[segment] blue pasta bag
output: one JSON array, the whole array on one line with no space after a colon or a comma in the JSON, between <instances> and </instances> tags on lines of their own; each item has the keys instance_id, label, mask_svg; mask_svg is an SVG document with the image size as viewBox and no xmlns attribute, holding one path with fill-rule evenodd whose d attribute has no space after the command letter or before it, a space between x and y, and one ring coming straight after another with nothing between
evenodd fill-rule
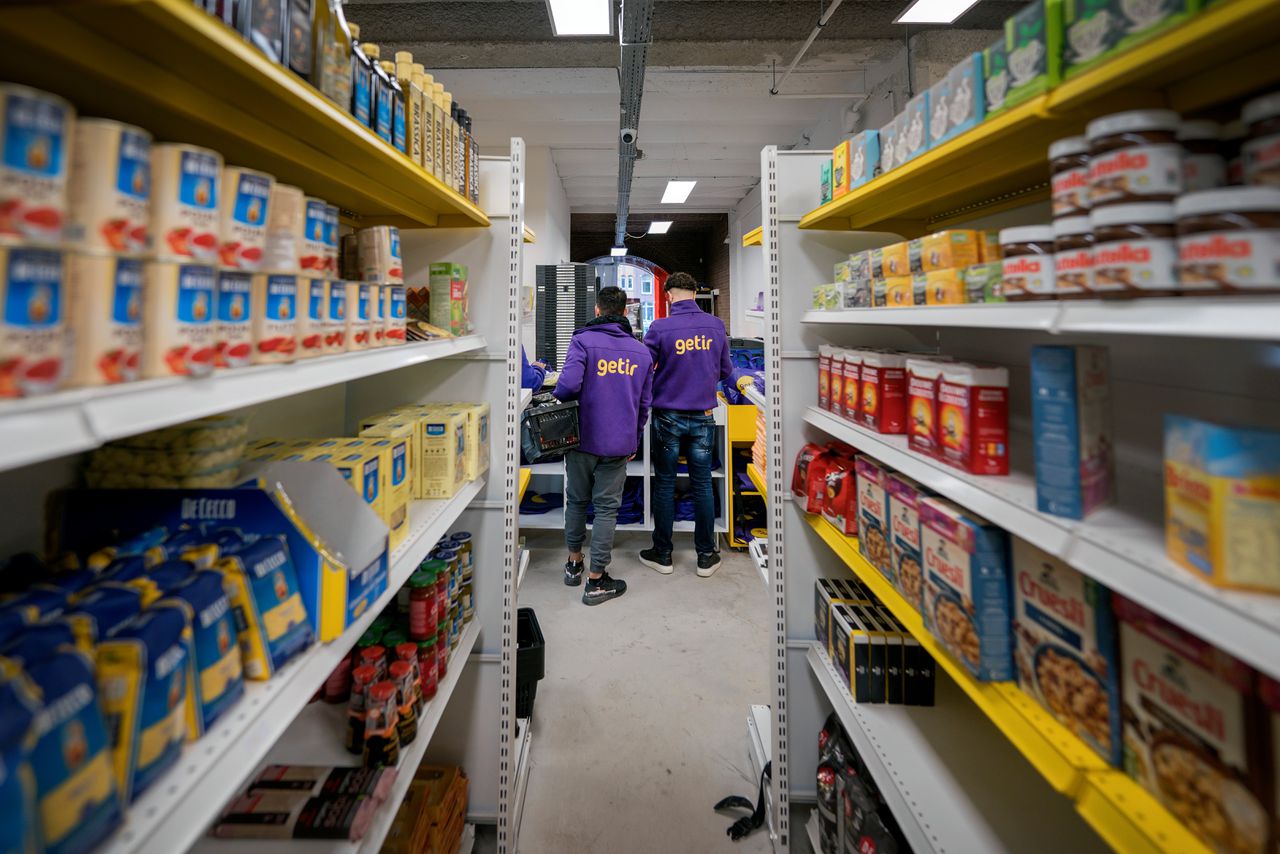
<instances>
[{"instance_id":1,"label":"blue pasta bag","mask_svg":"<svg viewBox=\"0 0 1280 854\"><path fill-rule=\"evenodd\" d=\"M38 584L33 586L33 590L49 590L64 596L72 603L98 580L97 574L83 569L61 571L52 573L44 580Z\"/></svg>"},{"instance_id":2,"label":"blue pasta bag","mask_svg":"<svg viewBox=\"0 0 1280 854\"><path fill-rule=\"evenodd\" d=\"M46 618L59 616L68 606L69 596L67 591L61 589L42 585L31 588L6 600L3 606L21 611L26 617L27 621L33 623Z\"/></svg>"},{"instance_id":3,"label":"blue pasta bag","mask_svg":"<svg viewBox=\"0 0 1280 854\"><path fill-rule=\"evenodd\" d=\"M99 576L100 580L127 583L141 577L145 576L148 568L146 561L141 555L131 555L114 558L102 571Z\"/></svg>"},{"instance_id":4,"label":"blue pasta bag","mask_svg":"<svg viewBox=\"0 0 1280 854\"><path fill-rule=\"evenodd\" d=\"M289 660L309 646L313 637L286 543L281 536L264 536L221 560L218 567L223 576L225 589L234 612L245 677L254 680L267 680Z\"/></svg>"},{"instance_id":5,"label":"blue pasta bag","mask_svg":"<svg viewBox=\"0 0 1280 854\"><path fill-rule=\"evenodd\" d=\"M196 571L195 565L187 560L173 559L155 565L149 568L146 574L131 581L130 585L141 592L143 596L143 607L150 607L153 603L189 581Z\"/></svg>"},{"instance_id":6,"label":"blue pasta bag","mask_svg":"<svg viewBox=\"0 0 1280 854\"><path fill-rule=\"evenodd\" d=\"M6 606L0 605L0 650L5 647L22 632L29 623L28 614L24 609L16 608L10 608Z\"/></svg>"},{"instance_id":7,"label":"blue pasta bag","mask_svg":"<svg viewBox=\"0 0 1280 854\"><path fill-rule=\"evenodd\" d=\"M100 549L89 555L85 562L88 569L97 572L103 571L114 561L123 557L141 557L149 563L156 563L164 558L153 555L149 560L146 555L166 540L169 533L166 527L158 526L138 535L126 539L117 544Z\"/></svg>"},{"instance_id":8,"label":"blue pasta bag","mask_svg":"<svg viewBox=\"0 0 1280 854\"><path fill-rule=\"evenodd\" d=\"M112 636L142 611L142 593L128 585L115 582L104 582L96 585L79 598L72 610L63 615L63 621L69 624L76 638L76 645L83 649L91 649L100 642Z\"/></svg>"},{"instance_id":9,"label":"blue pasta bag","mask_svg":"<svg viewBox=\"0 0 1280 854\"><path fill-rule=\"evenodd\" d=\"M32 854L39 850L38 819L35 778L30 763L31 753L36 741L35 718L39 708L38 690L13 662L0 659L0 817L0 854Z\"/></svg>"},{"instance_id":10,"label":"blue pasta bag","mask_svg":"<svg viewBox=\"0 0 1280 854\"><path fill-rule=\"evenodd\" d=\"M197 740L229 708L244 695L242 663L235 622L230 603L223 586L223 575L216 571L195 571L185 583L172 590L164 602L177 602L185 609L191 627L189 647L191 662L188 681L187 728L188 740Z\"/></svg>"},{"instance_id":11,"label":"blue pasta bag","mask_svg":"<svg viewBox=\"0 0 1280 854\"><path fill-rule=\"evenodd\" d=\"M185 610L175 603L160 601L121 628L115 636L100 643L97 650L97 676L103 710L111 736L115 781L125 803L132 802L178 759L185 736L189 649L186 633L190 630Z\"/></svg>"},{"instance_id":12,"label":"blue pasta bag","mask_svg":"<svg viewBox=\"0 0 1280 854\"><path fill-rule=\"evenodd\" d=\"M122 818L112 766L108 737L94 684L93 666L88 656L70 647L63 647L24 669L40 692L41 708L35 717L36 742L31 754L31 766L35 778L41 837L47 854L76 854L90 850L113 832Z\"/></svg>"},{"instance_id":13,"label":"blue pasta bag","mask_svg":"<svg viewBox=\"0 0 1280 854\"><path fill-rule=\"evenodd\" d=\"M90 646L80 643L70 624L65 619L57 618L28 626L0 650L0 655L14 660L23 666L27 667L55 653L61 646L72 646L88 655L93 650Z\"/></svg>"}]
</instances>

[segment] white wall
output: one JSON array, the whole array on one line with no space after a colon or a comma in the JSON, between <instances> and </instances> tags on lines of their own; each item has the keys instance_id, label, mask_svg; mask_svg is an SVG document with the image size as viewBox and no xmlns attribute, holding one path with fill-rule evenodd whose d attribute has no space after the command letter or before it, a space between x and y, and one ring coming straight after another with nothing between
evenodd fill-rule
<instances>
[{"instance_id":1,"label":"white wall","mask_svg":"<svg viewBox=\"0 0 1280 854\"><path fill-rule=\"evenodd\" d=\"M761 201L761 188L758 184L739 203L729 215L731 312L730 335L737 337L760 337L764 327L759 319L745 317L745 311L755 305L758 293L764 289L763 248L758 246L746 247L742 245L742 236L762 224Z\"/></svg>"},{"instance_id":2,"label":"white wall","mask_svg":"<svg viewBox=\"0 0 1280 854\"><path fill-rule=\"evenodd\" d=\"M526 148L526 180L525 223L536 235L536 244L525 246L523 283L527 286L535 285L536 267L540 264L555 264L568 261L570 254L570 212L569 201L549 147L541 146ZM531 317L523 326L524 345L528 353L535 352L535 335Z\"/></svg>"}]
</instances>

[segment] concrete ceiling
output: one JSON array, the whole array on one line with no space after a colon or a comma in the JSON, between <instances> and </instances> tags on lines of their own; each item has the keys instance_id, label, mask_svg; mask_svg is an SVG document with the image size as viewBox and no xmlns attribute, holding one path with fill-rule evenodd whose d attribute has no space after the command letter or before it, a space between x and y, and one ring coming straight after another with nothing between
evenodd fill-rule
<instances>
[{"instance_id":1,"label":"concrete ceiling","mask_svg":"<svg viewBox=\"0 0 1280 854\"><path fill-rule=\"evenodd\" d=\"M900 53L908 32L891 20L908 5L908 0L845 0L781 92L785 96L834 94L841 97L770 97L772 68L788 64L820 14L820 0L657 0L638 140L645 157L636 163L630 208L637 212L661 212L660 197L669 177L699 181L687 204L666 210L728 211L760 181L759 150L767 144L803 145L803 130L856 102L850 95L866 91L868 69ZM505 153L509 136L521 135L529 146L549 146L574 211L612 211L616 202L618 110L617 39L557 39L552 36L545 2L499 2L495 0L347 0L347 17L361 25L363 38L388 50L411 50L470 113L483 151ZM982 0L956 23L959 29L995 29L1022 1Z\"/></svg>"}]
</instances>

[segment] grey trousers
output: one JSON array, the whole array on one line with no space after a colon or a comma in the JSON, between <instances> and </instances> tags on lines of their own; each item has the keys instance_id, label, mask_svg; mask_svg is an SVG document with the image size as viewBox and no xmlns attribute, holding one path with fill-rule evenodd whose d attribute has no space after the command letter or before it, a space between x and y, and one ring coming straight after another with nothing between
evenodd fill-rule
<instances>
[{"instance_id":1,"label":"grey trousers","mask_svg":"<svg viewBox=\"0 0 1280 854\"><path fill-rule=\"evenodd\" d=\"M580 551L586 536L586 510L589 502L595 507L590 550L590 567L592 572L602 572L610 563L617 516L625 484L627 457L603 457L575 450L566 454L565 530L566 544L571 553Z\"/></svg>"}]
</instances>

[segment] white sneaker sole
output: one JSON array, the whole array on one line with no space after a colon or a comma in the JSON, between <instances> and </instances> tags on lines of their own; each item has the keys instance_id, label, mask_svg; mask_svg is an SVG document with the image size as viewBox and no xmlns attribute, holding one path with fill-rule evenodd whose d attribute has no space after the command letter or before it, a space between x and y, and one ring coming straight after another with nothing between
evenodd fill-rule
<instances>
[{"instance_id":1,"label":"white sneaker sole","mask_svg":"<svg viewBox=\"0 0 1280 854\"><path fill-rule=\"evenodd\" d=\"M698 577L706 578L715 574L717 570L721 567L723 561L719 561L709 568L698 568L696 572Z\"/></svg>"},{"instance_id":2,"label":"white sneaker sole","mask_svg":"<svg viewBox=\"0 0 1280 854\"><path fill-rule=\"evenodd\" d=\"M674 564L663 564L640 557L639 562L643 565L654 570L660 574L669 575L674 572Z\"/></svg>"}]
</instances>

